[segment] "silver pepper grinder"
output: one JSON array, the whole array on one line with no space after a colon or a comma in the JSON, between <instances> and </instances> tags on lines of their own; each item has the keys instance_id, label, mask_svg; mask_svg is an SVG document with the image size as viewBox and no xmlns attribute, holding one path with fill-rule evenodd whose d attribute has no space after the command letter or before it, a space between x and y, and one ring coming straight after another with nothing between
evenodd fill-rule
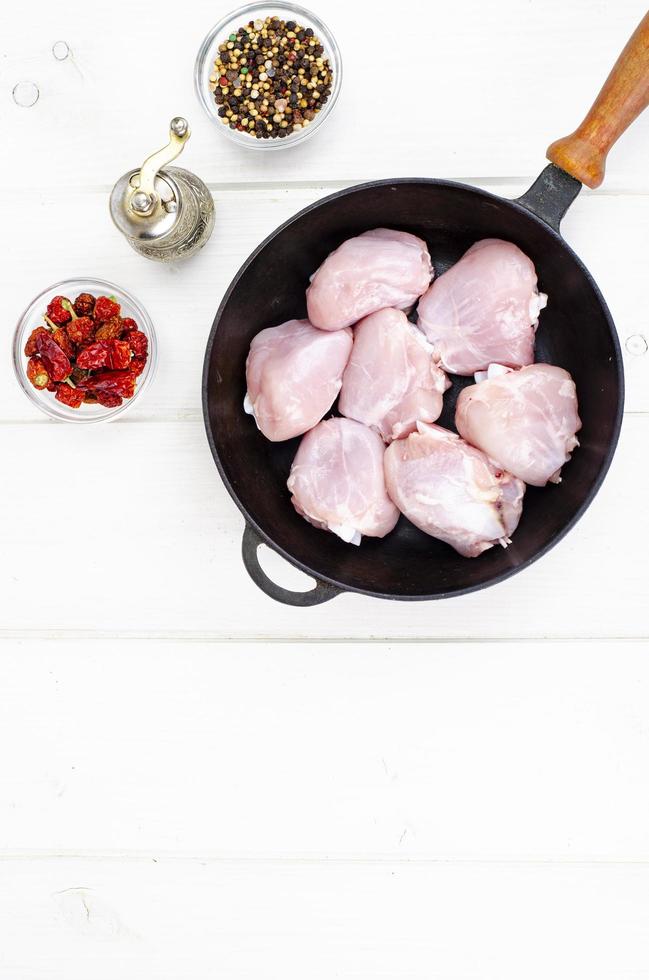
<instances>
[{"instance_id":1,"label":"silver pepper grinder","mask_svg":"<svg viewBox=\"0 0 649 980\"><path fill-rule=\"evenodd\" d=\"M170 139L169 144L147 158L139 169L125 173L116 183L110 196L110 210L113 221L135 251L148 258L163 262L173 262L190 256L200 249L210 237L214 224L214 205L212 197L204 182L187 170L166 166L180 154L191 133L187 120L176 116L170 123Z\"/></svg>"}]
</instances>

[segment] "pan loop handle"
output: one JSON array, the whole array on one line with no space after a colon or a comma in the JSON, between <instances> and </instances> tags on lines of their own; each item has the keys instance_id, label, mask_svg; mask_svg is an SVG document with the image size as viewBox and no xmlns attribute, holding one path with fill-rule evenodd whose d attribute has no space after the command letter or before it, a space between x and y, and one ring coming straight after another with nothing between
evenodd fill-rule
<instances>
[{"instance_id":1,"label":"pan loop handle","mask_svg":"<svg viewBox=\"0 0 649 980\"><path fill-rule=\"evenodd\" d=\"M283 588L272 581L262 569L258 559L258 547L265 543L253 527L246 522L242 540L242 556L245 567L255 584L267 595L278 602L297 607L307 607L321 604L330 600L341 594L342 590L328 583L317 580L314 588L304 592L297 592Z\"/></svg>"},{"instance_id":2,"label":"pan loop handle","mask_svg":"<svg viewBox=\"0 0 649 980\"><path fill-rule=\"evenodd\" d=\"M637 117L649 104L649 11L644 17L622 52L583 122L572 134L553 142L547 151L547 158L558 167L590 188L596 188L601 184L604 177L607 154L616 141Z\"/></svg>"}]
</instances>

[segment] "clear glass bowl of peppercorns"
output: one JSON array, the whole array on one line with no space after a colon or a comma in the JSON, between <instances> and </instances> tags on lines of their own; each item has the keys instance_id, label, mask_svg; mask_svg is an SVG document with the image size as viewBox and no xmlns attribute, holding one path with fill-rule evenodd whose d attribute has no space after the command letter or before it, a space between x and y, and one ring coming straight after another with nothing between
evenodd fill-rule
<instances>
[{"instance_id":1,"label":"clear glass bowl of peppercorns","mask_svg":"<svg viewBox=\"0 0 649 980\"><path fill-rule=\"evenodd\" d=\"M113 419L129 408L149 385L155 372L157 349L154 327L146 311L134 297L113 283L89 278L78 278L57 283L42 292L32 301L19 320L14 336L13 355L15 373L24 392L37 407L55 420L87 423Z\"/></svg>"},{"instance_id":2,"label":"clear glass bowl of peppercorns","mask_svg":"<svg viewBox=\"0 0 649 980\"><path fill-rule=\"evenodd\" d=\"M268 4L259 2L246 5L231 13L214 26L202 43L195 65L195 88L201 104L218 129L238 145L267 150L297 145L314 134L329 116L337 100L342 81L342 59L334 37L325 24L315 15L302 7L288 3Z\"/></svg>"}]
</instances>

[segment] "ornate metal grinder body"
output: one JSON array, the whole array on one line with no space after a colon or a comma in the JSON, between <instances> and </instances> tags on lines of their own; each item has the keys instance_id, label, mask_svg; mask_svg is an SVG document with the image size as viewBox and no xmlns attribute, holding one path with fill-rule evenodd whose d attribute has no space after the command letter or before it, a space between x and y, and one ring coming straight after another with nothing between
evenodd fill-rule
<instances>
[{"instance_id":1,"label":"ornate metal grinder body","mask_svg":"<svg viewBox=\"0 0 649 980\"><path fill-rule=\"evenodd\" d=\"M190 134L188 121L181 117L175 117L170 124L170 141L167 145L146 159L141 168L124 174L114 186L110 199L110 210L113 221L135 251L148 258L164 262L171 262L186 258L198 251L210 237L214 224L214 205L212 197L204 182L187 170L166 166L180 154Z\"/></svg>"}]
</instances>

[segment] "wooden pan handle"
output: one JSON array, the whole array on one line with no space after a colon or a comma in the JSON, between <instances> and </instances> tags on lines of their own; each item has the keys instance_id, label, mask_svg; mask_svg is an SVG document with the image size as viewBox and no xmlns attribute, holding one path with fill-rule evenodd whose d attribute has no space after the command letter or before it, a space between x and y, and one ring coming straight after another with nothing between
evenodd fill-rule
<instances>
[{"instance_id":1,"label":"wooden pan handle","mask_svg":"<svg viewBox=\"0 0 649 980\"><path fill-rule=\"evenodd\" d=\"M587 186L593 188L598 187L603 181L607 154L617 140L649 103L649 11L644 17L622 52L595 101L581 125L570 135L552 143L547 151L547 159Z\"/></svg>"}]
</instances>

